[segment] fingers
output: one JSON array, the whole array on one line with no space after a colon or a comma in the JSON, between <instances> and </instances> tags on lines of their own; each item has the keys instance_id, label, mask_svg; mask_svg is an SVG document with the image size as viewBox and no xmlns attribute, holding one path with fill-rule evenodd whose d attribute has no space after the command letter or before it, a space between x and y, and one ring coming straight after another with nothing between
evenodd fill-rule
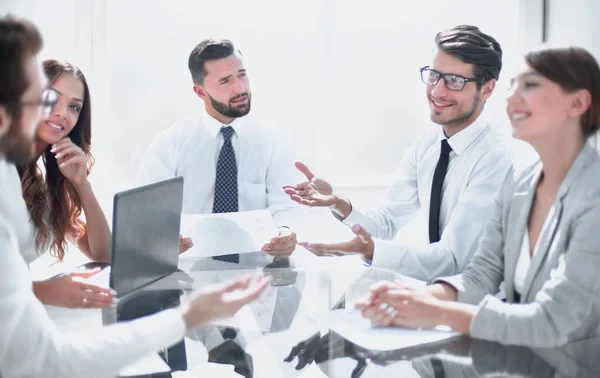
<instances>
[{"instance_id":1,"label":"fingers","mask_svg":"<svg viewBox=\"0 0 600 378\"><path fill-rule=\"evenodd\" d=\"M60 168L73 164L77 164L77 163L85 165L86 163L87 165L87 159L83 156L73 156L60 163L59 166Z\"/></svg>"},{"instance_id":2,"label":"fingers","mask_svg":"<svg viewBox=\"0 0 600 378\"><path fill-rule=\"evenodd\" d=\"M372 323L382 327L386 327L390 326L394 324L394 320L398 317L398 313L394 308L390 306L379 312L376 316L371 319Z\"/></svg>"},{"instance_id":3,"label":"fingers","mask_svg":"<svg viewBox=\"0 0 600 378\"><path fill-rule=\"evenodd\" d=\"M217 291L222 294L234 291L235 290L243 289L247 288L250 283L251 279L250 276L246 276L246 277L232 281L227 283L220 289Z\"/></svg>"},{"instance_id":4,"label":"fingers","mask_svg":"<svg viewBox=\"0 0 600 378\"><path fill-rule=\"evenodd\" d=\"M398 313L394 307L381 304L373 304L362 308L361 315L365 318L370 320L374 325L385 326L389 326L394 324L394 319L398 317Z\"/></svg>"},{"instance_id":5,"label":"fingers","mask_svg":"<svg viewBox=\"0 0 600 378\"><path fill-rule=\"evenodd\" d=\"M184 237L180 235L180 244L179 249L180 253L186 252L188 250L192 247L193 247L193 243L191 238L182 238Z\"/></svg>"},{"instance_id":6,"label":"fingers","mask_svg":"<svg viewBox=\"0 0 600 378\"><path fill-rule=\"evenodd\" d=\"M356 224L351 227L354 234L359 237L359 239L363 244L367 244L372 240L371 235L371 234L366 231L360 224Z\"/></svg>"},{"instance_id":7,"label":"fingers","mask_svg":"<svg viewBox=\"0 0 600 378\"><path fill-rule=\"evenodd\" d=\"M298 195L291 195L290 198L291 199L296 202L303 205L307 206L311 206L311 207L316 205L316 201L314 200L309 200L302 197Z\"/></svg>"},{"instance_id":8,"label":"fingers","mask_svg":"<svg viewBox=\"0 0 600 378\"><path fill-rule=\"evenodd\" d=\"M304 247L314 254L321 256L335 256L348 255L361 254L356 244L352 241L348 242L334 243L311 243L303 242L297 243Z\"/></svg>"},{"instance_id":9,"label":"fingers","mask_svg":"<svg viewBox=\"0 0 600 378\"><path fill-rule=\"evenodd\" d=\"M82 294L81 307L98 308L103 308L114 307L118 303L118 299L112 296L98 293L90 291L84 291Z\"/></svg>"},{"instance_id":10,"label":"fingers","mask_svg":"<svg viewBox=\"0 0 600 378\"><path fill-rule=\"evenodd\" d=\"M89 292L93 292L105 295L112 297L116 295L116 293L113 289L104 287L85 281L80 278L73 277L73 280L81 290Z\"/></svg>"},{"instance_id":11,"label":"fingers","mask_svg":"<svg viewBox=\"0 0 600 378\"><path fill-rule=\"evenodd\" d=\"M385 302L388 301L407 301L412 299L413 290L402 289L392 288L394 289L389 289L380 293L377 297L377 301Z\"/></svg>"},{"instance_id":12,"label":"fingers","mask_svg":"<svg viewBox=\"0 0 600 378\"><path fill-rule=\"evenodd\" d=\"M306 165L301 162L297 161L295 164L295 166L300 172L304 174L306 178L310 181L314 178L315 175L309 169Z\"/></svg>"},{"instance_id":13,"label":"fingers","mask_svg":"<svg viewBox=\"0 0 600 378\"><path fill-rule=\"evenodd\" d=\"M283 244L287 243L292 240L296 239L296 233L294 232L290 229L283 227L279 229L278 235L272 238L269 243L272 244Z\"/></svg>"},{"instance_id":14,"label":"fingers","mask_svg":"<svg viewBox=\"0 0 600 378\"><path fill-rule=\"evenodd\" d=\"M80 156L84 156L84 154L82 150L77 146L72 144L67 146L62 147L58 147L54 149L55 154L55 158L59 158L62 156L75 155Z\"/></svg>"},{"instance_id":15,"label":"fingers","mask_svg":"<svg viewBox=\"0 0 600 378\"><path fill-rule=\"evenodd\" d=\"M385 317L387 313L391 307L388 307L387 305L383 305L378 307L374 307L374 311L372 313L370 317L371 322L378 325L382 323L381 322Z\"/></svg>"},{"instance_id":16,"label":"fingers","mask_svg":"<svg viewBox=\"0 0 600 378\"><path fill-rule=\"evenodd\" d=\"M281 227L279 230L279 235L273 238L267 243L262 246L262 250L268 254L273 256L280 257L286 257L292 254L296 247L298 243L296 233L286 227Z\"/></svg>"},{"instance_id":17,"label":"fingers","mask_svg":"<svg viewBox=\"0 0 600 378\"><path fill-rule=\"evenodd\" d=\"M100 272L102 270L99 268L93 268L93 269L85 271L73 272L69 274L71 277L75 277L88 278Z\"/></svg>"},{"instance_id":18,"label":"fingers","mask_svg":"<svg viewBox=\"0 0 600 378\"><path fill-rule=\"evenodd\" d=\"M361 313L362 317L367 319L371 319L372 316L378 312L379 312L379 308L380 304L375 305L374 303L370 303L365 306L362 306Z\"/></svg>"},{"instance_id":19,"label":"fingers","mask_svg":"<svg viewBox=\"0 0 600 378\"><path fill-rule=\"evenodd\" d=\"M64 148L67 146L72 145L72 142L70 138L69 137L65 137L52 146L51 152L56 153L54 152L60 151L60 149Z\"/></svg>"},{"instance_id":20,"label":"fingers","mask_svg":"<svg viewBox=\"0 0 600 378\"><path fill-rule=\"evenodd\" d=\"M114 307L118 303L118 299L115 297L117 293L112 289L100 286L84 281L86 277L90 275L89 272L83 272L71 274L73 281L80 290L80 295L77 300L77 307L100 308ZM78 301L80 297L82 301Z\"/></svg>"},{"instance_id":21,"label":"fingers","mask_svg":"<svg viewBox=\"0 0 600 378\"><path fill-rule=\"evenodd\" d=\"M355 309L357 309L362 310L372 305L372 303L369 299L365 299L355 303Z\"/></svg>"},{"instance_id":22,"label":"fingers","mask_svg":"<svg viewBox=\"0 0 600 378\"><path fill-rule=\"evenodd\" d=\"M369 289L373 298L378 297L383 293L387 292L387 291L399 288L400 287L396 284L389 281L383 280L371 285Z\"/></svg>"},{"instance_id":23,"label":"fingers","mask_svg":"<svg viewBox=\"0 0 600 378\"><path fill-rule=\"evenodd\" d=\"M239 295L229 297L226 301L235 308L239 308L246 304L251 302L257 299L268 284L269 285L271 281L271 277L258 276L256 280L253 282Z\"/></svg>"},{"instance_id":24,"label":"fingers","mask_svg":"<svg viewBox=\"0 0 600 378\"><path fill-rule=\"evenodd\" d=\"M307 190L309 188L310 182L301 182L303 183L293 185L289 184L287 185L283 185L282 187L285 193L291 195L291 194L295 194L299 191Z\"/></svg>"}]
</instances>

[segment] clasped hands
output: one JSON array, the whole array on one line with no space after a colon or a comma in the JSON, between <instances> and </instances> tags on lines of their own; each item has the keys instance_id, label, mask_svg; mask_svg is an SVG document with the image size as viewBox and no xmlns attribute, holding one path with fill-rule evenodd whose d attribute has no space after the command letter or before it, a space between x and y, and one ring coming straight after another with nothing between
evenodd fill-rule
<instances>
[{"instance_id":1,"label":"clasped hands","mask_svg":"<svg viewBox=\"0 0 600 378\"><path fill-rule=\"evenodd\" d=\"M433 328L443 323L442 315L443 311L442 300L437 298L426 290L421 288L414 288L398 282L381 281L371 286L369 296L363 301L356 303L355 307L360 310L363 317L370 320L375 325L387 327L388 326L396 326L417 329L426 329Z\"/></svg>"}]
</instances>

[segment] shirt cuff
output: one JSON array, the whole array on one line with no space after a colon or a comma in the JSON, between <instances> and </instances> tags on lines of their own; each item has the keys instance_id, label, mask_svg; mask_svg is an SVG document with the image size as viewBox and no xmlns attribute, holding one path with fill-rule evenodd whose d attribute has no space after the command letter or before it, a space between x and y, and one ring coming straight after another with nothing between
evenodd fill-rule
<instances>
[{"instance_id":1,"label":"shirt cuff","mask_svg":"<svg viewBox=\"0 0 600 378\"><path fill-rule=\"evenodd\" d=\"M332 212L336 218L337 218L343 223L351 227L356 224L363 224L364 216L364 215L353 206L351 211L345 219L342 219L341 216L333 211Z\"/></svg>"},{"instance_id":2,"label":"shirt cuff","mask_svg":"<svg viewBox=\"0 0 600 378\"><path fill-rule=\"evenodd\" d=\"M187 328L181 312L179 309L169 309L139 320L140 323L135 322L142 327L155 330L155 332L149 332L146 336L148 344L153 346L152 350L160 350L171 346L180 341L184 338ZM139 324L143 322L148 324Z\"/></svg>"},{"instance_id":3,"label":"shirt cuff","mask_svg":"<svg viewBox=\"0 0 600 378\"><path fill-rule=\"evenodd\" d=\"M396 269L398 266L404 255L404 252L400 244L391 241L376 239L374 239L374 252L372 262L373 267L389 269Z\"/></svg>"}]
</instances>

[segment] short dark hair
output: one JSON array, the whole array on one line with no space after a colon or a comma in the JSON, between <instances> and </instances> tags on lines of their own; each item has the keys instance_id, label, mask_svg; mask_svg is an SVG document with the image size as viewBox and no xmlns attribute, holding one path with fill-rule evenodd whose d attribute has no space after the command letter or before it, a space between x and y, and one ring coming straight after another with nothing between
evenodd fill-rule
<instances>
[{"instance_id":1,"label":"short dark hair","mask_svg":"<svg viewBox=\"0 0 600 378\"><path fill-rule=\"evenodd\" d=\"M435 38L435 42L440 50L448 54L456 57L467 63L474 65L474 76L484 78L484 83L478 82L478 88L481 88L482 84L493 79L498 79L502 66L502 50L500 44L492 37L482 32L478 27L469 25L460 25L451 29L445 30L438 33Z\"/></svg>"},{"instance_id":2,"label":"short dark hair","mask_svg":"<svg viewBox=\"0 0 600 378\"><path fill-rule=\"evenodd\" d=\"M236 49L234 45L230 40L224 39L215 40L213 39L206 39L196 45L190 54L188 62L188 65L194 84L202 84L207 74L205 66L205 62L220 59L226 58L232 55L236 52L241 55L240 51Z\"/></svg>"},{"instance_id":3,"label":"short dark hair","mask_svg":"<svg viewBox=\"0 0 600 378\"><path fill-rule=\"evenodd\" d=\"M589 107L585 113L581 116L581 124L585 136L589 136L595 132L600 128L600 69L598 63L591 53L585 49L580 47L542 47L526 54L525 59L527 64L538 73L561 86L562 89L567 92L573 92L583 89L587 90L591 96L591 102Z\"/></svg>"},{"instance_id":4,"label":"short dark hair","mask_svg":"<svg viewBox=\"0 0 600 378\"><path fill-rule=\"evenodd\" d=\"M42 37L38 29L30 22L24 19L19 19L11 15L7 15L0 18L0 104L6 108L8 114L16 118L20 116L20 106L18 103L29 85L29 79L27 76L25 68L25 62L27 58L34 56L41 50L43 43Z\"/></svg>"}]
</instances>

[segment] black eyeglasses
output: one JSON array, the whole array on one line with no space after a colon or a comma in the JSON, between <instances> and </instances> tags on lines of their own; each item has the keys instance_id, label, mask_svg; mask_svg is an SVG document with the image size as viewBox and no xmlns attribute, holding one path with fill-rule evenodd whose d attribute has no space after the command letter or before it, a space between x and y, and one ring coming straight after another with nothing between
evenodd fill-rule
<instances>
[{"instance_id":1,"label":"black eyeglasses","mask_svg":"<svg viewBox=\"0 0 600 378\"><path fill-rule=\"evenodd\" d=\"M42 93L40 100L22 101L17 103L24 106L29 105L38 106L42 111L44 117L47 118L58 101L59 95L55 89L51 88L46 88Z\"/></svg>"},{"instance_id":2,"label":"black eyeglasses","mask_svg":"<svg viewBox=\"0 0 600 378\"><path fill-rule=\"evenodd\" d=\"M454 74L445 74L438 71L432 69L427 66L420 68L422 82L427 85L432 86L437 84L442 77L446 88L455 91L462 91L464 88L467 82L482 82L485 78L479 77L468 78L460 75Z\"/></svg>"}]
</instances>

